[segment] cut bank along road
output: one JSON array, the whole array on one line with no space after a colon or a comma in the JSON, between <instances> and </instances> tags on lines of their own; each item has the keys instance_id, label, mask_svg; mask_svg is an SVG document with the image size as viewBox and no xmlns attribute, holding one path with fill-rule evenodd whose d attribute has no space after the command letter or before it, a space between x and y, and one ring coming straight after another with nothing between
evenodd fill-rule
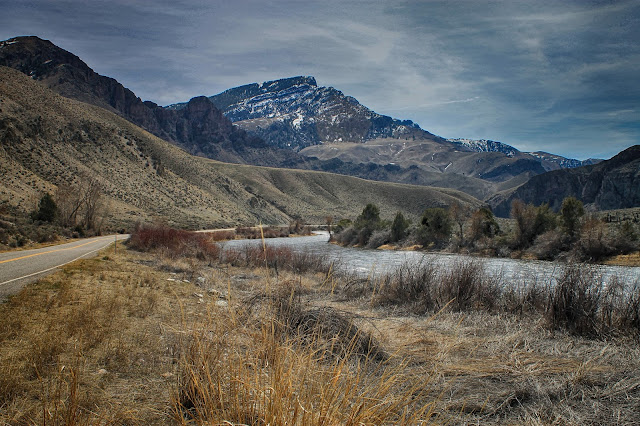
<instances>
[{"instance_id":1,"label":"cut bank along road","mask_svg":"<svg viewBox=\"0 0 640 426\"><path fill-rule=\"evenodd\" d=\"M114 242L116 238L120 240L128 238L128 235L112 235L86 239L64 244L43 248L30 250L0 253L0 300L19 291L25 285L36 280L41 276L75 260L93 255Z\"/></svg>"}]
</instances>

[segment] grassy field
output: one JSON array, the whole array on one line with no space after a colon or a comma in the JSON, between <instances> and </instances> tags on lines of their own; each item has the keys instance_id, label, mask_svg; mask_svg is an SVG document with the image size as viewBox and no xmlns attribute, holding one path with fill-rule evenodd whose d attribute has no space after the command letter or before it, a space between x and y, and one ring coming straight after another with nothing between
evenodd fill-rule
<instances>
[{"instance_id":1,"label":"grassy field","mask_svg":"<svg viewBox=\"0 0 640 426\"><path fill-rule=\"evenodd\" d=\"M97 258L75 262L29 287L0 307L0 424L402 424L630 424L636 421L640 394L640 350L634 328L590 336L549 323L549 318L533 309L484 308L476 301L490 298L450 298L440 290L438 304L428 307L406 293L428 278L409 279L400 273L375 281L335 274L333 265L324 259L278 250L251 249L223 254L204 237L185 234L173 245L157 244L148 236L131 243L140 250L105 251ZM457 303L463 299L472 301L468 306Z\"/></svg>"}]
</instances>

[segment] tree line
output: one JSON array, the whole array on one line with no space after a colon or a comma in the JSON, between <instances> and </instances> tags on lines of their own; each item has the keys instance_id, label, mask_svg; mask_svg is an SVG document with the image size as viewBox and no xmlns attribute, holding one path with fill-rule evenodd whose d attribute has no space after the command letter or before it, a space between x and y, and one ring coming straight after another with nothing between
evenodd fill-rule
<instances>
[{"instance_id":1,"label":"tree line","mask_svg":"<svg viewBox=\"0 0 640 426\"><path fill-rule=\"evenodd\" d=\"M373 204L366 205L360 215L353 220L343 219L334 225L332 239L343 245L377 248L388 244L400 247L420 245L425 249L472 253L503 257L525 257L549 260L556 259L569 259L583 261L597 261L609 256L637 251L640 245L638 228L629 220L613 224L586 212L582 202L574 197L566 197L557 213L546 204L537 206L516 200L511 204L510 219L497 220L488 206L474 208L456 202L447 207L434 207L425 209L417 223L413 223L398 211L392 221L382 220L379 208Z\"/></svg>"}]
</instances>

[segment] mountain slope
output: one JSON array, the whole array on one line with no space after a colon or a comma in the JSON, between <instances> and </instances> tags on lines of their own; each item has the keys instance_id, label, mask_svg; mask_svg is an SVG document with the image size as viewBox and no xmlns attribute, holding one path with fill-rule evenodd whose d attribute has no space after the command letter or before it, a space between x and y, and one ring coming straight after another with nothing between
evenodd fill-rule
<instances>
[{"instance_id":1,"label":"mountain slope","mask_svg":"<svg viewBox=\"0 0 640 426\"><path fill-rule=\"evenodd\" d=\"M191 155L135 126L122 118L104 109L59 96L32 79L13 69L0 66L0 198L29 211L35 207L35 202L44 191L54 192L57 186L93 178L100 183L109 206L111 224L131 224L137 221L163 218L176 225L194 228L262 223L286 223L293 218L322 222L325 216L350 217L357 215L367 202L377 202L383 212L392 215L398 210L416 218L426 206L447 205L454 201L476 204L476 200L455 191L444 191L423 187L382 183L316 172L282 170L226 164Z\"/></svg>"},{"instance_id":2,"label":"mountain slope","mask_svg":"<svg viewBox=\"0 0 640 426\"><path fill-rule=\"evenodd\" d=\"M564 198L570 196L578 198L589 208L596 210L605 210L627 208L640 206L640 145L635 145L623 151L609 160L606 160L594 165L553 171L533 177L527 182L511 192L494 196L489 201L497 215L505 216L509 214L511 202L515 199L520 199L528 203L538 204L547 203L554 209L558 210Z\"/></svg>"},{"instance_id":3,"label":"mountain slope","mask_svg":"<svg viewBox=\"0 0 640 426\"><path fill-rule=\"evenodd\" d=\"M259 138L248 134L232 124L215 106L204 97L194 98L180 110L165 109L149 101L144 102L132 92L114 79L97 74L78 57L46 40L34 36L13 38L0 43L0 64L20 71L64 96L102 107L115 113L161 138L174 143L193 154L224 161L265 165L297 164L305 161L290 153L274 149Z\"/></svg>"}]
</instances>

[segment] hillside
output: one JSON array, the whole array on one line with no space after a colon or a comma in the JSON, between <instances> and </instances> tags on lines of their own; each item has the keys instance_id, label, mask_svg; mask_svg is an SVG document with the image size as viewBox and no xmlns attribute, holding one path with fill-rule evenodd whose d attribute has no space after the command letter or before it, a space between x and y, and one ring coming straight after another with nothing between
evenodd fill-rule
<instances>
[{"instance_id":1,"label":"hillside","mask_svg":"<svg viewBox=\"0 0 640 426\"><path fill-rule=\"evenodd\" d=\"M185 108L178 110L167 109L148 101L144 102L131 91L114 79L96 73L78 57L46 40L34 36L13 38L0 43L0 64L16 69L45 85L63 96L98 106L115 113L155 135L179 146L192 154L223 161L264 165L284 165L295 166L305 161L292 153L275 149L269 146L262 140L233 125L206 97L197 97L185 104Z\"/></svg>"},{"instance_id":2,"label":"hillside","mask_svg":"<svg viewBox=\"0 0 640 426\"><path fill-rule=\"evenodd\" d=\"M12 69L0 66L0 198L27 210L34 209L36 201L44 191L54 192L57 186L94 178L102 186L108 206L110 222L114 224L132 224L137 221L163 218L178 226L197 228L258 223L286 223L293 218L322 222L327 215L353 217L369 202L375 202L390 215L399 210L416 217L427 206L448 204L455 200L477 203L473 198L457 192L416 186L388 184L317 172L294 171L232 165L193 156L137 127L120 117L102 108L61 97L34 80Z\"/></svg>"},{"instance_id":3,"label":"hillside","mask_svg":"<svg viewBox=\"0 0 640 426\"><path fill-rule=\"evenodd\" d=\"M578 168L557 170L533 177L528 181L513 191L496 195L488 201L497 215L505 216L509 214L511 202L515 199L520 199L528 203L538 204L547 203L557 211L565 197L572 196L582 201L591 210L609 210L636 207L640 205L640 145L635 145L623 151L609 160L603 161L597 164Z\"/></svg>"}]
</instances>

